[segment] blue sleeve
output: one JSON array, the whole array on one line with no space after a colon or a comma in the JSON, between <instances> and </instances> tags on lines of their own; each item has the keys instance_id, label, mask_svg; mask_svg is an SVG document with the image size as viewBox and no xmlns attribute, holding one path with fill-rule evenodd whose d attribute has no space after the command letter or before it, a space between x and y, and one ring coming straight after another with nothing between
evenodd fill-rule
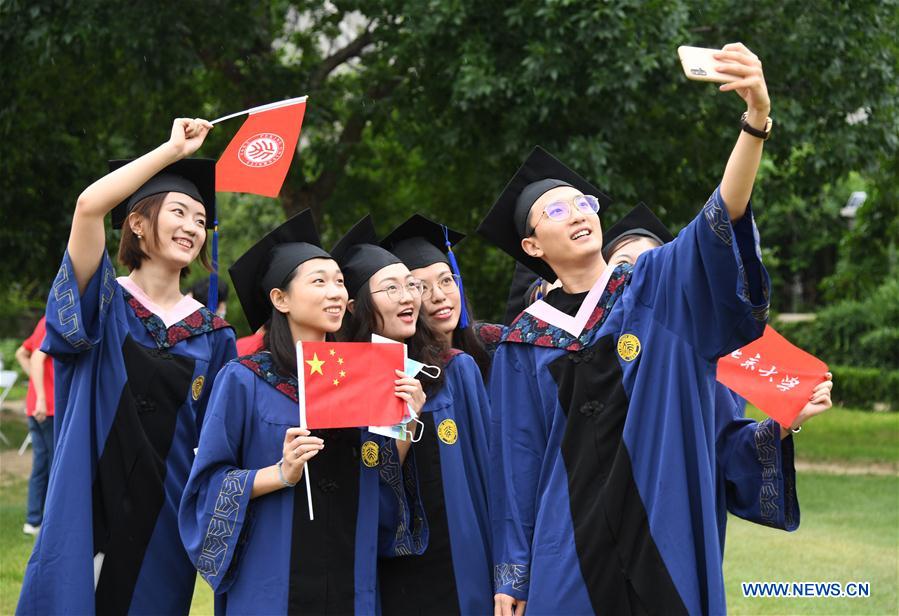
<instances>
[{"instance_id":1,"label":"blue sleeve","mask_svg":"<svg viewBox=\"0 0 899 616\"><path fill-rule=\"evenodd\" d=\"M202 433L202 428L210 397L217 377L223 366L236 357L236 339L232 328L223 328L213 332L212 336L213 342L212 355L209 362L206 377L208 385L203 388L203 394L198 402L196 418L198 433Z\"/></svg>"},{"instance_id":2,"label":"blue sleeve","mask_svg":"<svg viewBox=\"0 0 899 616\"><path fill-rule=\"evenodd\" d=\"M635 268L631 285L639 301L652 309L653 318L669 330L678 334L706 360L711 361L758 338L762 334L768 315L769 277L762 264L758 235L750 205L737 224L732 224L718 187L695 219L681 231L674 241L642 255Z\"/></svg>"},{"instance_id":3,"label":"blue sleeve","mask_svg":"<svg viewBox=\"0 0 899 616\"><path fill-rule=\"evenodd\" d=\"M496 593L502 593L525 600L528 596L532 541L537 511L537 493L549 435L549 428L536 383L537 376L529 364L523 365L524 356L535 348L520 345L502 344L496 353L491 374L489 393L493 411L490 430L490 454L492 462L490 478L490 511L493 541L494 567L494 588Z\"/></svg>"},{"instance_id":4,"label":"blue sleeve","mask_svg":"<svg viewBox=\"0 0 899 616\"><path fill-rule=\"evenodd\" d=\"M179 509L179 529L185 549L198 571L216 593L226 592L233 582L239 563L239 551L243 537L251 519L248 514L256 471L242 468L242 452L243 432L247 414L252 412L255 396L253 378L244 378L243 372L252 377L251 372L233 363L226 366L215 384L210 400L210 411L205 418L197 452Z\"/></svg>"},{"instance_id":5,"label":"blue sleeve","mask_svg":"<svg viewBox=\"0 0 899 616\"><path fill-rule=\"evenodd\" d=\"M42 351L58 359L64 359L69 356L91 349L100 341L105 322L109 316L111 302L118 286L114 268L105 250L99 266L89 281L84 293L80 295L69 253L65 253L62 263L52 285L46 308L46 326L47 334L41 347Z\"/></svg>"},{"instance_id":6,"label":"blue sleeve","mask_svg":"<svg viewBox=\"0 0 899 616\"><path fill-rule=\"evenodd\" d=\"M460 355L452 361L450 373L452 378L453 398L457 414L464 413L467 419L471 436L471 457L474 463L473 473L469 473L467 479L469 483L477 483L477 489L482 491L487 496L488 506L490 491L489 487L491 467L489 450L490 436L490 425L492 414L489 398L476 362L470 355Z\"/></svg>"},{"instance_id":7,"label":"blue sleeve","mask_svg":"<svg viewBox=\"0 0 899 616\"><path fill-rule=\"evenodd\" d=\"M414 448L410 448L403 465L399 461L399 453L394 439L381 437L379 472L379 515L378 556L384 558L409 555L421 555L428 546L428 527L422 499L418 484L418 473L415 463Z\"/></svg>"},{"instance_id":8,"label":"blue sleeve","mask_svg":"<svg viewBox=\"0 0 899 616\"><path fill-rule=\"evenodd\" d=\"M727 511L748 521L790 531L796 530L799 524L799 506L795 488L795 474L792 435L781 441L779 424L770 419L759 422L743 417L743 407L738 405L729 389L717 382L716 387L716 448L719 473L724 481Z\"/></svg>"}]
</instances>

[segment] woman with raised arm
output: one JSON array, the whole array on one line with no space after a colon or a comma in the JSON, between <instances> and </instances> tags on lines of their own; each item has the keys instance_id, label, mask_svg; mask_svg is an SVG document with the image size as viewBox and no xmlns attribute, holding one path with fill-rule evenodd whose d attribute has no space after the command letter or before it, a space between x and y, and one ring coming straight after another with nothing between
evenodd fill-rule
<instances>
[{"instance_id":1,"label":"woman with raised arm","mask_svg":"<svg viewBox=\"0 0 899 616\"><path fill-rule=\"evenodd\" d=\"M206 253L207 228L215 218L214 161L185 158L199 149L212 125L204 120L177 119L167 142L134 161L112 161L112 172L86 188L76 203L68 246L47 303L47 338L42 348L57 361L59 382L68 384L57 398L58 420L56 460L52 468L44 523L26 570L17 611L22 614L81 613L188 613L196 576L178 535L177 511L194 456L210 391L219 368L235 355L234 334L226 322L180 291L180 280L197 258L208 268ZM118 257L130 275L117 278L105 244L104 218L111 212L113 227L122 228Z\"/></svg>"}]
</instances>

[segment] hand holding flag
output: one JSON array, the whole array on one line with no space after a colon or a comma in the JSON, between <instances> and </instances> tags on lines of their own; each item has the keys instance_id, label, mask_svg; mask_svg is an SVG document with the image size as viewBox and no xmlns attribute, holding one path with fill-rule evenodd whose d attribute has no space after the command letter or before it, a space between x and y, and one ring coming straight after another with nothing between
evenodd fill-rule
<instances>
[{"instance_id":1,"label":"hand holding flag","mask_svg":"<svg viewBox=\"0 0 899 616\"><path fill-rule=\"evenodd\" d=\"M785 428L792 426L805 406L820 399L821 393L815 388L828 380L828 367L824 362L793 345L771 327L767 326L761 338L719 359L717 380L749 401ZM829 387L826 395L829 402Z\"/></svg>"}]
</instances>

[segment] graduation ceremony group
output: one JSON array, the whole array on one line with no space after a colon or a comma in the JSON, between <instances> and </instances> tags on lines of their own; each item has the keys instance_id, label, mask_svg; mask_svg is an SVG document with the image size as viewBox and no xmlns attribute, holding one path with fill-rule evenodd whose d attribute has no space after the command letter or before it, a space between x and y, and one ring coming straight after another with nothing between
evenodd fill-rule
<instances>
[{"instance_id":1,"label":"graduation ceremony group","mask_svg":"<svg viewBox=\"0 0 899 616\"><path fill-rule=\"evenodd\" d=\"M205 119L177 118L165 143L132 159L111 161L109 173L84 188L72 210L71 232L48 297L42 334L32 346L52 359L54 421L46 438L53 453L41 505L30 506L26 531L36 535L17 604L17 614L188 614L199 576L212 590L216 614L723 614L727 611L723 563L727 515L790 532L801 522L793 455L803 423L831 407L832 377L824 366L814 379L765 378L772 391L796 406L789 420L756 402L769 417L759 422L745 417L746 396L721 382L717 369L726 359L758 375L746 346L766 335L770 286L750 200L766 141L777 133L760 59L738 42L714 53L722 97L740 96L747 111L733 119L733 149L690 224L675 231L642 203L615 220L605 218L610 196L578 172L578 160L562 161L536 143L480 209L477 229L453 229L431 214L384 221L367 215L347 229L328 230L339 241L325 247L309 209L281 222L232 263L217 264L216 197L231 176L221 162L196 156L213 124ZM481 320L466 291L479 264L465 258L465 233L476 233L507 255L512 280L504 324ZM216 309L221 277L228 281L254 335L239 339ZM242 167L262 174L277 134L241 147ZM185 294L184 279L191 267L213 273L206 285ZM107 245L106 216L118 231L116 245Z\"/></svg>"}]
</instances>

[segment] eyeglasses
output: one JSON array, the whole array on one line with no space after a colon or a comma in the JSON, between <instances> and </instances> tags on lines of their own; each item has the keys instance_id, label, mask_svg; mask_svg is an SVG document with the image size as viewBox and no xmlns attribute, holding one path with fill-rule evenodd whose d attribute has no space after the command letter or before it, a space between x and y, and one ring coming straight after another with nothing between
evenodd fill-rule
<instances>
[{"instance_id":1,"label":"eyeglasses","mask_svg":"<svg viewBox=\"0 0 899 616\"><path fill-rule=\"evenodd\" d=\"M439 288L443 294L448 295L458 292L459 287L454 274L446 274L438 279L436 283L436 288ZM422 281L422 299L427 301L432 295L434 289L426 283Z\"/></svg>"},{"instance_id":2,"label":"eyeglasses","mask_svg":"<svg viewBox=\"0 0 899 616\"><path fill-rule=\"evenodd\" d=\"M412 280L401 286L396 284L392 284L383 289L372 291L372 294L383 292L387 295L388 299L394 303L400 303L407 292L414 298L417 296L421 297L423 294L423 283L418 280Z\"/></svg>"},{"instance_id":3,"label":"eyeglasses","mask_svg":"<svg viewBox=\"0 0 899 616\"><path fill-rule=\"evenodd\" d=\"M545 206L540 218L530 231L529 236L534 234L538 225L542 222L543 215L556 222L564 222L570 219L575 207L580 213L596 215L600 208L600 204L596 196L590 195L580 195L567 199L555 201Z\"/></svg>"}]
</instances>

